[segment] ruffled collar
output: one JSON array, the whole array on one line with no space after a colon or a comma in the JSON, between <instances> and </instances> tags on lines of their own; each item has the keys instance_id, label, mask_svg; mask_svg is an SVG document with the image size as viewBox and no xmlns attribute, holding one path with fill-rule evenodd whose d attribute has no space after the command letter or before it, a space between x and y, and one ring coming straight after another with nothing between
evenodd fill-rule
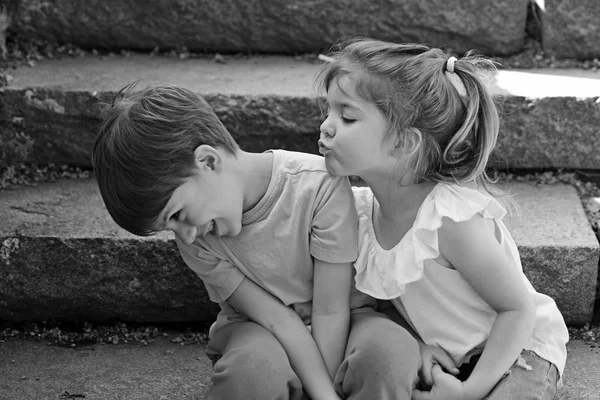
<instances>
[{"instance_id":1,"label":"ruffled collar","mask_svg":"<svg viewBox=\"0 0 600 400\"><path fill-rule=\"evenodd\" d=\"M458 222L468 220L477 213L481 213L485 218L502 218L507 211L491 196L472 188L442 182L437 184L425 198L418 211L414 223L401 240L390 250L383 249L377 240L373 225L373 212L375 201L373 194L369 188L355 188L355 197L359 220L359 255L355 263L356 275L356 287L361 291L373 297L381 299L392 299L404 294L407 284L419 280L423 275L425 260L436 259L440 256L437 231L441 225L443 217L448 217Z\"/></svg>"}]
</instances>

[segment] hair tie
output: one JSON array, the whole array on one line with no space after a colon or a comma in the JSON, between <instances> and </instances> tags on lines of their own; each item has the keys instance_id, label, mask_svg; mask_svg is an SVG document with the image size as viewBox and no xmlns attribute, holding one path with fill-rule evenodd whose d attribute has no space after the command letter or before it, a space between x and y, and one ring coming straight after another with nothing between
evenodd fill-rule
<instances>
[{"instance_id":1,"label":"hair tie","mask_svg":"<svg viewBox=\"0 0 600 400\"><path fill-rule=\"evenodd\" d=\"M453 57L448 58L446 65L446 72L453 73L454 73L454 65L457 60L457 58L452 56Z\"/></svg>"},{"instance_id":2,"label":"hair tie","mask_svg":"<svg viewBox=\"0 0 600 400\"><path fill-rule=\"evenodd\" d=\"M445 75L455 88L462 100L467 97L466 88L463 83L460 77L455 73L454 66L457 59L456 57L451 57L447 60L446 67L446 71L449 75Z\"/></svg>"}]
</instances>

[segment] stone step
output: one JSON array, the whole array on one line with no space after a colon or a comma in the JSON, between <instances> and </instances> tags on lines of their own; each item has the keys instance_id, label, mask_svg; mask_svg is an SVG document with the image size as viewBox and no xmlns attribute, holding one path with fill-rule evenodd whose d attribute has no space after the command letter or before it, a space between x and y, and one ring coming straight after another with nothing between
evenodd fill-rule
<instances>
[{"instance_id":1,"label":"stone step","mask_svg":"<svg viewBox=\"0 0 600 400\"><path fill-rule=\"evenodd\" d=\"M82 180L66 180L0 192L0 282L0 319L11 321L84 320L99 322L114 319L136 322L212 321L216 314L216 306L210 302L201 282L182 261L171 235L167 234L149 238L137 238L120 229L113 223L103 205L94 179ZM571 186L562 184L539 186L515 182L510 185L522 210L508 219L507 223L520 249L525 272L536 289L553 297L568 324L583 324L592 320L598 270L599 244L587 220L575 189Z\"/></svg>"},{"instance_id":2,"label":"stone step","mask_svg":"<svg viewBox=\"0 0 600 400\"><path fill-rule=\"evenodd\" d=\"M389 41L426 43L436 47L449 47L459 52L475 49L490 55L511 54L523 50L527 31L543 44L545 52L558 58L594 59L600 56L597 44L600 37L600 28L597 22L600 6L596 0L527 0L498 0L481 7L476 0L405 0L391 3L387 0L338 0L305 2L288 0L265 0L254 2L198 0L181 4L166 0L157 1L137 0L107 3L102 0L82 0L77 3L53 0L37 3L30 0L12 0L5 5L12 22L8 30L21 39L72 44L85 48L124 49L187 48L195 51L236 53L240 52L289 54L320 51L345 38L357 36L368 36Z\"/></svg>"},{"instance_id":3,"label":"stone step","mask_svg":"<svg viewBox=\"0 0 600 400\"><path fill-rule=\"evenodd\" d=\"M43 59L32 68L24 66L10 72L13 78L8 86L0 89L0 143L4 162L9 165L24 161L41 164L51 163L90 167L90 154L99 121L99 102L110 103L115 93L128 83L141 79L140 85L175 84L187 87L203 94L243 148L252 151L279 148L316 153L320 122L322 118L312 83L321 62L313 59L276 56L226 57L223 64L209 58L180 59L173 57L132 54L128 56L90 56L62 59ZM537 70L501 70L489 76L489 83L499 103L503 117L501 132L494 155L498 168L523 169L600 169L600 130L600 72L566 69Z\"/></svg>"},{"instance_id":4,"label":"stone step","mask_svg":"<svg viewBox=\"0 0 600 400\"><path fill-rule=\"evenodd\" d=\"M546 1L536 0L544 11L540 14L542 29L542 40L544 49L547 54L560 58L566 58L591 59L600 57L600 48L597 44L600 39L600 24L598 24L598 15L600 15L600 3L596 0L550 0Z\"/></svg>"},{"instance_id":5,"label":"stone step","mask_svg":"<svg viewBox=\"0 0 600 400\"><path fill-rule=\"evenodd\" d=\"M171 340L182 332L169 332L169 337L159 337L147 347L139 344L95 345L72 347L49 346L44 342L20 339L12 339L0 344L0 398L15 400L75 398L67 396L82 395L87 400L106 400L125 399L130 400L161 399L169 400L182 399L203 400L211 389L211 363L205 353L205 346L200 344L183 346ZM558 391L557 400L597 400L600 392L600 347L577 340L567 343L568 357L563 377L564 387Z\"/></svg>"},{"instance_id":6,"label":"stone step","mask_svg":"<svg viewBox=\"0 0 600 400\"><path fill-rule=\"evenodd\" d=\"M496 0L481 8L476 0L404 0L400 2L385 0L333 0L325 1L271 0L252 1L222 0L198 0L185 2L134 0L125 1L81 0L75 3L58 0L47 0L42 3L33 3L29 0L11 0L7 7L12 19L11 28L20 38L71 44L86 48L122 49L186 48L197 51L238 53L242 52L292 54L318 51L328 48L342 38L357 36L368 36L400 42L426 42L436 47L447 46L462 52L475 48L490 54L507 54L520 51L524 44L528 6L527 2L520 0Z\"/></svg>"}]
</instances>

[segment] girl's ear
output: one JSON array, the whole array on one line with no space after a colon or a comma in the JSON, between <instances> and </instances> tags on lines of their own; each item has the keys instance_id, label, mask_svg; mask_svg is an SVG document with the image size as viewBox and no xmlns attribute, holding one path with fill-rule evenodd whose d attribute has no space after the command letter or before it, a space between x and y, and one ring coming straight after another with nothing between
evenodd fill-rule
<instances>
[{"instance_id":1,"label":"girl's ear","mask_svg":"<svg viewBox=\"0 0 600 400\"><path fill-rule=\"evenodd\" d=\"M418 128L410 127L405 130L401 136L401 138L397 140L395 148L401 151L406 155L412 155L418 151L421 145L423 139L422 134Z\"/></svg>"}]
</instances>

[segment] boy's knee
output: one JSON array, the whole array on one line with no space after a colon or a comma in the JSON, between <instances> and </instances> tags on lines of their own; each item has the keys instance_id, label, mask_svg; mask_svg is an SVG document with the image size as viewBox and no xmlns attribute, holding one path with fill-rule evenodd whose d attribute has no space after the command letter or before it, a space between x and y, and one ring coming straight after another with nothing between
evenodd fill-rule
<instances>
[{"instance_id":1,"label":"boy's knee","mask_svg":"<svg viewBox=\"0 0 600 400\"><path fill-rule=\"evenodd\" d=\"M269 335L249 335L248 340L241 343L239 342L232 346L227 348L225 352L215 365L215 372L223 370L228 370L233 379L247 379L264 381L266 378L271 379L278 377L282 378L293 373L287 355L277 340Z\"/></svg>"},{"instance_id":2,"label":"boy's knee","mask_svg":"<svg viewBox=\"0 0 600 400\"><path fill-rule=\"evenodd\" d=\"M292 393L302 393L302 386L298 378L293 371L284 353L282 357L277 350L261 348L253 348L246 347L230 351L215 363L213 378L214 387L210 399L246 398L250 399L285 398Z\"/></svg>"},{"instance_id":3,"label":"boy's knee","mask_svg":"<svg viewBox=\"0 0 600 400\"><path fill-rule=\"evenodd\" d=\"M385 323L372 330L359 341L350 349L349 360L351 363L355 364L353 369L359 368L363 370L367 373L372 372L376 374L380 374L386 371L398 371L403 370L410 374L417 371L420 363L420 355L418 345L415 339L404 329L390 321L385 321Z\"/></svg>"}]
</instances>

